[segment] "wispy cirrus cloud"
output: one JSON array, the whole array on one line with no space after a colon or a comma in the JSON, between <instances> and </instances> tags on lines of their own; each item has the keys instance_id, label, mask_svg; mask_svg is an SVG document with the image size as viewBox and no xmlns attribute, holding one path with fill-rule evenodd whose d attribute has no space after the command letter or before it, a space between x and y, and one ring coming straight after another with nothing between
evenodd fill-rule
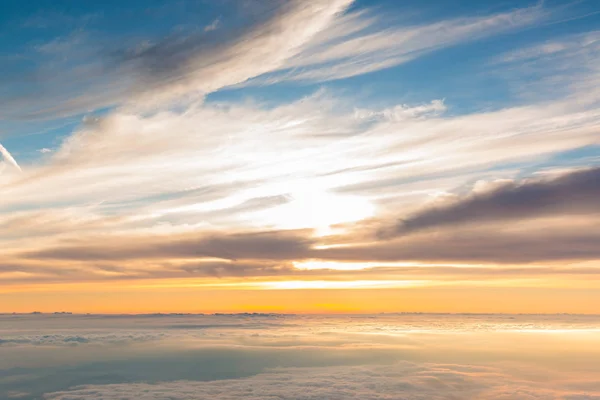
<instances>
[{"instance_id":1,"label":"wispy cirrus cloud","mask_svg":"<svg viewBox=\"0 0 600 400\"><path fill-rule=\"evenodd\" d=\"M382 29L377 17L363 11L358 11L338 17L323 34L308 42L298 54L288 60L278 71L256 79L253 83L262 84L288 80L313 81L323 81L346 78L396 66L442 48L476 40L490 36L518 30L549 18L552 13L540 4L503 13L474 17L453 19L414 26L388 26Z\"/></svg>"},{"instance_id":2,"label":"wispy cirrus cloud","mask_svg":"<svg viewBox=\"0 0 600 400\"><path fill-rule=\"evenodd\" d=\"M600 32L596 31L572 34L537 43L533 45L517 49L495 57L491 60L489 67L496 74L506 77L513 85L516 92L528 101L569 96L571 94L573 101L593 103L597 101L598 92L596 88L600 79L600 72L597 61L600 51ZM572 97L574 91L576 95Z\"/></svg>"},{"instance_id":3,"label":"wispy cirrus cloud","mask_svg":"<svg viewBox=\"0 0 600 400\"><path fill-rule=\"evenodd\" d=\"M226 86L236 84L279 67L284 61L297 53L302 45L320 32L351 4L353 0L345 0L305 2L295 0L279 3L251 24L233 33L224 33L219 37L211 36L211 31L177 33L161 40L149 40L131 45L123 44L118 47L79 29L70 35L35 46L34 51L43 55L45 63L32 70L28 70L15 82L7 82L6 105L0 115L7 119L32 119L81 114L95 109L129 103L157 105L164 101L172 101L186 95L201 96ZM28 86L39 81L47 82L34 99L26 93L10 90L10 84Z\"/></svg>"},{"instance_id":4,"label":"wispy cirrus cloud","mask_svg":"<svg viewBox=\"0 0 600 400\"><path fill-rule=\"evenodd\" d=\"M95 260L121 260L158 257L167 259L186 258L199 258L210 257L233 260L240 259L291 259L307 251L312 241L309 236L300 232L287 231L273 232L253 232L242 234L219 235L194 237L186 235L179 238L172 234L167 237L155 237L156 241L143 241L137 246L130 242L121 248L117 245L118 239L110 245L105 245L89 247L81 246L65 247L47 251L31 254L31 258L50 259Z\"/></svg>"},{"instance_id":5,"label":"wispy cirrus cloud","mask_svg":"<svg viewBox=\"0 0 600 400\"><path fill-rule=\"evenodd\" d=\"M438 21L416 26L392 26L380 28L376 14L363 11L345 12L354 1L346 0L305 2L292 0L270 4L269 11L234 31L222 27L215 36L215 29L175 32L163 39L151 38L132 43L129 39L118 45L80 27L71 33L34 46L33 51L44 56L41 65L25 70L18 79L6 80L7 88L14 84L27 87L27 91L8 90L2 114L5 118L25 120L82 114L94 109L142 102L153 105L164 101L172 101L184 96L201 96L229 86L242 84L254 78L253 84L263 84L286 80L323 81L354 76L398 65L438 49L519 29L547 19L553 12L539 4L503 13ZM23 54L26 59L35 58L30 54ZM39 82L45 83L40 88L35 84Z\"/></svg>"}]
</instances>

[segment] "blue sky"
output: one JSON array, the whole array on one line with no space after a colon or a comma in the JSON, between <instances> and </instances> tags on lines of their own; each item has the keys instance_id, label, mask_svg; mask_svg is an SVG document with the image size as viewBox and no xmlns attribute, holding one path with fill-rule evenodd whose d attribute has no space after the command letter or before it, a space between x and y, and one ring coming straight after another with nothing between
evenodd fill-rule
<instances>
[{"instance_id":1,"label":"blue sky","mask_svg":"<svg viewBox=\"0 0 600 400\"><path fill-rule=\"evenodd\" d=\"M100 64L98 75L111 74L111 53L130 49L142 43L172 36L192 34L217 22L214 37L247 26L272 4L240 6L233 2L181 1L166 3L162 1L131 1L126 3L109 1L98 4L73 1L31 1L25 5L16 1L3 2L0 24L3 39L0 45L3 56L3 84L2 96L6 105L0 125L0 138L26 163L42 156L35 150L57 147L63 138L78 127L83 116L103 109L100 104L85 108L74 107L36 117L23 110L49 107L47 103L37 106L39 99L59 94L63 102L70 96L63 97L65 90L75 96L89 90L93 76L72 76L71 68ZM209 94L208 101L238 101L250 99L274 105L295 100L323 87L342 96L351 96L356 104L383 107L399 103L423 103L435 98L446 98L452 114L492 110L524 102L518 88L523 82L530 83L544 78L543 66L537 74L514 67L509 70L489 63L497 56L518 49L593 30L598 26L600 15L594 1L549 1L543 2L499 1L495 2L459 1L448 7L436 2L356 1L347 12L366 12L378 20L371 30L430 24L450 19L482 16L508 12L527 7L539 7L543 14L538 21L499 34L466 40L431 51L406 63L343 79L327 79L323 81L286 81L275 84L235 88L223 88ZM73 79L68 86L51 84L56 75L65 74L67 80Z\"/></svg>"}]
</instances>

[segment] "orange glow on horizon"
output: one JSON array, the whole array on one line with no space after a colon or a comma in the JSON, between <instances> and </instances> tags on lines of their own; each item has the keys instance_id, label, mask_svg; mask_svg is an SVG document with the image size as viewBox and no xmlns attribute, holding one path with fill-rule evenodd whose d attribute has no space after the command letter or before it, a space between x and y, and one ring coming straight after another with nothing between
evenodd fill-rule
<instances>
[{"instance_id":1,"label":"orange glow on horizon","mask_svg":"<svg viewBox=\"0 0 600 400\"><path fill-rule=\"evenodd\" d=\"M0 294L0 312L27 312L38 311L45 312L68 311L78 313L147 313L162 312L166 313L263 312L292 313L360 313L405 312L494 313L570 313L599 314L600 292L596 289L567 289L527 288L427 287L363 289L323 289L267 290L211 289L186 287L180 288L150 288L112 287L108 289L105 285L103 289L87 290L80 287L69 290L41 291L23 291Z\"/></svg>"}]
</instances>

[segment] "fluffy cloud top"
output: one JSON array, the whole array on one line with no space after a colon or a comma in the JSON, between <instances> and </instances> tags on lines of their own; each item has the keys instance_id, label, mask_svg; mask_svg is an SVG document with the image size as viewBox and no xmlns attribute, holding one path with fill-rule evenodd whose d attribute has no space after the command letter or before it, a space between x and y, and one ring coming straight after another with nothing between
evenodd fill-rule
<instances>
[{"instance_id":1,"label":"fluffy cloud top","mask_svg":"<svg viewBox=\"0 0 600 400\"><path fill-rule=\"evenodd\" d=\"M283 369L245 379L208 382L175 381L152 384L145 383L81 387L68 391L48 394L44 397L49 400L83 400L117 398L125 400L196 399L265 399L303 400L324 399L341 400L351 398L358 398L366 400L390 400L394 399L415 400L446 400L476 398L495 400L519 399L588 400L600 398L600 384L590 378L573 381L545 382L516 377L503 369L454 364L448 365L404 363L394 365L345 368Z\"/></svg>"},{"instance_id":2,"label":"fluffy cloud top","mask_svg":"<svg viewBox=\"0 0 600 400\"><path fill-rule=\"evenodd\" d=\"M101 315L35 314L31 315L0 315L0 397L6 398L18 392L26 399L64 399L146 399L264 398L309 399L358 397L372 399L460 399L467 398L500 399L592 399L599 395L598 377L598 315L530 315L398 314L324 316L259 314L193 315L174 314L146 315Z\"/></svg>"}]
</instances>

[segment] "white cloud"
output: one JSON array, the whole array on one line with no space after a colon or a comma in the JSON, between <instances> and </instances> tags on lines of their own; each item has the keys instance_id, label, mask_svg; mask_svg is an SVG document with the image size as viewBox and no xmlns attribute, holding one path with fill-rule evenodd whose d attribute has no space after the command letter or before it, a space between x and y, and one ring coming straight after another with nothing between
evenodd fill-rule
<instances>
[{"instance_id":1,"label":"white cloud","mask_svg":"<svg viewBox=\"0 0 600 400\"><path fill-rule=\"evenodd\" d=\"M417 106L399 105L392 108L376 111L365 109L355 109L355 117L359 119L381 119L393 121L398 121L415 119L419 117L427 118L427 117L431 118L439 115L447 110L443 100L434 100L430 103Z\"/></svg>"},{"instance_id":2,"label":"white cloud","mask_svg":"<svg viewBox=\"0 0 600 400\"><path fill-rule=\"evenodd\" d=\"M71 116L104 107L127 104L132 108L161 107L166 103L179 101L183 97L201 102L202 96L230 85L238 84L254 77L277 69L288 59L294 56L305 43L321 33L337 15L341 13L351 4L353 0L317 0L313 1L291 0L279 4L252 25L242 27L242 34L228 40L217 40L207 46L205 33L177 36L153 42L147 40L135 45L113 45L109 51L87 35L85 31L77 31L65 38L56 38L36 48L46 57L34 71L44 83L44 91L35 98L21 94L14 96L11 91L19 91L18 86L9 88L5 106L0 112L0 116L7 119L55 118L59 116ZM216 21L207 28L217 27Z\"/></svg>"},{"instance_id":3,"label":"white cloud","mask_svg":"<svg viewBox=\"0 0 600 400\"><path fill-rule=\"evenodd\" d=\"M154 341L165 338L166 334L159 332L146 332L144 333L130 332L124 333L92 334L87 333L81 334L72 334L64 333L37 335L3 336L0 340L0 346L28 346L32 345L37 346L73 346L85 344L106 345L124 345L130 343L137 343L149 341Z\"/></svg>"},{"instance_id":4,"label":"white cloud","mask_svg":"<svg viewBox=\"0 0 600 400\"><path fill-rule=\"evenodd\" d=\"M507 162L527 159L597 143L598 139L594 129L600 118L596 110L580 110L567 103L544 104L455 117L442 117L444 106L439 100L425 106L408 107L403 105L385 110L336 111L329 100L307 98L298 102L268 110L243 106L190 106L182 112L161 112L146 117L120 110L96 123L90 123L74 134L52 155L48 164L31 170L27 178L6 187L4 192L5 203L38 204L48 201L78 204L108 202L114 205L161 194L179 193L179 197L188 198L197 208L184 210L199 212L235 206L251 198L289 194L309 183L312 190L326 191L353 184L355 194L363 194L369 185L385 190L403 180L418 176L471 168L469 172ZM166 197L155 205L166 212L173 201ZM214 190L223 191L214 202L206 201L216 194ZM69 189L61 191L50 189L58 186ZM180 198L178 209L187 204ZM204 194L195 189L207 189ZM368 190L376 195L379 190Z\"/></svg>"},{"instance_id":5,"label":"white cloud","mask_svg":"<svg viewBox=\"0 0 600 400\"><path fill-rule=\"evenodd\" d=\"M206 26L205 25L204 31L207 32L217 30L221 22L219 17L210 24Z\"/></svg>"},{"instance_id":6,"label":"white cloud","mask_svg":"<svg viewBox=\"0 0 600 400\"><path fill-rule=\"evenodd\" d=\"M520 9L509 12L486 16L451 19L422 25L403 27L392 26L375 28L378 19L364 12L360 11L340 16L320 35L316 36L301 48L301 52L288 60L279 68L279 72L258 78L252 82L259 84L288 80L322 81L345 78L395 66L407 62L438 49L494 35L517 30L540 21L549 16L549 11L539 5Z\"/></svg>"},{"instance_id":7,"label":"white cloud","mask_svg":"<svg viewBox=\"0 0 600 400\"><path fill-rule=\"evenodd\" d=\"M544 60L561 61L573 61L573 57L576 57L578 62L593 61L589 58L595 59L597 51L600 46L600 31L596 31L583 34L572 35L562 39L547 41L543 43L509 52L495 59L495 63L510 63L533 62L539 62Z\"/></svg>"},{"instance_id":8,"label":"white cloud","mask_svg":"<svg viewBox=\"0 0 600 400\"><path fill-rule=\"evenodd\" d=\"M207 51L193 52L194 48L186 50L184 54L179 54L168 46L154 46L143 51L138 57L142 68L147 61L156 61L164 64L161 69L167 70L167 75L157 80L155 76L149 76L150 81L143 80L138 86L141 96L136 98L133 103L138 107L140 99L154 105L166 101L176 100L185 95L196 96L213 92L224 87L240 83L254 77L277 69L287 60L295 55L303 45L323 31L337 15L344 11L353 0L338 0L328 1L320 0L308 2L294 0L286 4L269 20L253 28L247 33L234 41ZM148 55L152 60L146 60Z\"/></svg>"},{"instance_id":9,"label":"white cloud","mask_svg":"<svg viewBox=\"0 0 600 400\"><path fill-rule=\"evenodd\" d=\"M600 69L597 64L600 53L600 30L582 33L567 35L562 37L549 40L502 54L492 60L489 66L491 71L509 81L517 93L529 101L538 101L542 99L566 97L570 96L571 102L594 105L598 100L600 76Z\"/></svg>"},{"instance_id":10,"label":"white cloud","mask_svg":"<svg viewBox=\"0 0 600 400\"><path fill-rule=\"evenodd\" d=\"M107 244L111 237L130 238L153 235L267 229L321 227L315 217L326 216L329 222L349 222L353 218L380 217L402 209L406 213L428 200L431 191L451 191L466 181L490 174L489 169L506 163L534 159L553 153L598 143L596 128L600 121L600 113L596 110L561 101L456 117L445 115L446 104L437 100L427 104L403 105L384 109L354 110L323 92L296 102L269 109L248 105L192 104L182 110L142 114L120 109L97 121L88 121L51 154L44 164L28 167L24 174L4 175L3 207L20 207L20 212L8 211L0 224L3 245L10 250L3 256L18 259L21 251L34 251L73 240L83 245L102 236ZM400 191L410 196L389 198ZM37 241L23 241L22 237L35 237ZM294 209L293 214L283 212L287 206ZM286 201L257 201L275 198Z\"/></svg>"},{"instance_id":11,"label":"white cloud","mask_svg":"<svg viewBox=\"0 0 600 400\"><path fill-rule=\"evenodd\" d=\"M203 29L203 35L185 35L158 41L147 40L124 48L114 47L110 49L114 59L104 59L107 53L98 40L79 30L64 38L58 38L38 46L36 51L49 59L35 72L45 81L44 92L36 98L21 96L6 99L6 106L2 112L3 117L34 118L76 115L94 109L122 104L132 106L159 106L164 102L177 102L183 97L197 98L225 87L242 84L257 77L253 85L290 79L319 81L349 77L397 65L437 49L522 28L543 20L551 13L540 5L498 14L441 21L423 25L378 27L379 19L367 10L344 13L354 0L310 1L293 0L282 3L252 26L245 27L244 33L236 38L206 45L205 33L221 27L219 18Z\"/></svg>"},{"instance_id":12,"label":"white cloud","mask_svg":"<svg viewBox=\"0 0 600 400\"><path fill-rule=\"evenodd\" d=\"M0 143L0 156L9 164L16 169L20 171L21 169L19 165L8 150L3 146Z\"/></svg>"}]
</instances>

